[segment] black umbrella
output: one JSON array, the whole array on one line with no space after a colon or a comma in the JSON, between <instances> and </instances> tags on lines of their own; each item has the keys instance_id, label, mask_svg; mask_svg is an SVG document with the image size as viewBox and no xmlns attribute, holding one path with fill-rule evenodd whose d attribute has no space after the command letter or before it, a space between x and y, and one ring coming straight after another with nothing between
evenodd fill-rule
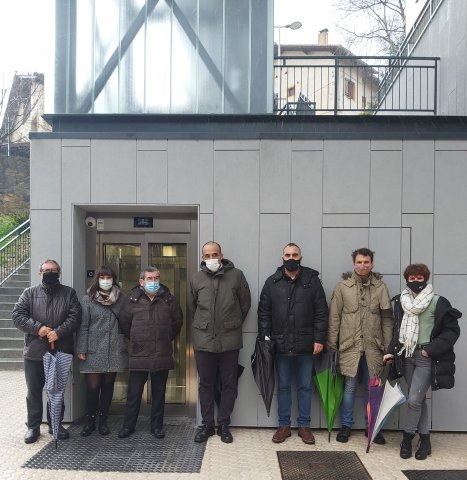
<instances>
[{"instance_id":1,"label":"black umbrella","mask_svg":"<svg viewBox=\"0 0 467 480\"><path fill-rule=\"evenodd\" d=\"M274 342L270 340L264 340L257 337L254 352L251 357L251 362L254 378L262 396L266 409L268 418L270 415L270 411L275 387L274 364L275 355L274 350Z\"/></svg>"},{"instance_id":2,"label":"black umbrella","mask_svg":"<svg viewBox=\"0 0 467 480\"><path fill-rule=\"evenodd\" d=\"M45 387L48 397L48 403L50 422L57 449L57 444L59 428L62 416L62 409L65 389L72 361L73 355L58 351L56 352L48 352L44 355L43 359L45 378Z\"/></svg>"}]
</instances>

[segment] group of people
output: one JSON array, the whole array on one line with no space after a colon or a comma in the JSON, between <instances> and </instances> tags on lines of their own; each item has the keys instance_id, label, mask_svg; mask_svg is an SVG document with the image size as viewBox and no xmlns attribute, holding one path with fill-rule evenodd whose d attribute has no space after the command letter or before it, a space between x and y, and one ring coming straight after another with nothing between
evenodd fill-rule
<instances>
[{"instance_id":1,"label":"group of people","mask_svg":"<svg viewBox=\"0 0 467 480\"><path fill-rule=\"evenodd\" d=\"M411 264L403 271L407 287L391 301L388 289L381 276L373 271L374 253L365 247L352 252L353 271L344 274L334 290L329 307L317 270L303 266L300 246L290 242L283 249L281 266L267 279L261 292L258 308L258 336L274 343L277 381L278 427L271 440L276 443L284 442L291 434L292 380L297 384L298 434L306 444L315 444L315 439L310 426L311 417L313 357L326 349L339 352L339 371L345 378L344 396L341 408L341 426L335 440L346 443L351 435L356 389L360 377L367 384L369 379L382 373L384 362L391 362L395 376L404 376L408 385L408 411L400 451L401 458L412 457L412 440L418 431L420 444L415 456L421 460L431 453L426 395L428 389L452 388L454 384L454 345L460 333L458 319L462 315L443 297L435 294L429 281L430 271L424 264ZM27 387L27 430L24 441L31 444L39 438L42 419L42 389L45 382L42 357L53 345L56 350L74 353L74 334L80 370L86 377L86 420L80 435L87 436L96 430L103 436L110 433L107 421L117 373L129 370L127 398L123 422L117 437L126 438L135 431L144 385L150 376L152 399L150 429L156 438L165 438L163 424L166 384L169 371L174 367L173 341L182 327L183 315L178 301L160 281L160 271L154 267L148 267L141 272L139 283L127 297L120 289L114 271L105 265L98 269L80 304L74 289L60 284L60 265L54 260L44 260L39 269L41 283L25 290L14 307L13 318L15 325L25 333L24 362ZM199 400L202 422L193 441L203 443L216 433L225 444L234 441L229 426L237 394L239 352L242 347L242 325L252 304L248 283L242 271L225 258L218 242L210 241L203 245L200 269L190 280L188 305L193 332L192 340L199 380ZM68 439L69 432L60 424L59 439ZM216 423L215 410L216 388L220 389ZM387 443L380 432L374 441L381 444Z\"/></svg>"}]
</instances>

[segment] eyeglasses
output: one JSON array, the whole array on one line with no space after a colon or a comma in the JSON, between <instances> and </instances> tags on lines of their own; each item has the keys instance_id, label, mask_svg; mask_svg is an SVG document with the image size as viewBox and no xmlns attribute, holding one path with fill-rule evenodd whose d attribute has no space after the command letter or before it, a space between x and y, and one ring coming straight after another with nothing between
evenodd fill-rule
<instances>
[{"instance_id":1,"label":"eyeglasses","mask_svg":"<svg viewBox=\"0 0 467 480\"><path fill-rule=\"evenodd\" d=\"M58 273L60 272L56 269L45 269L40 271L42 272L40 273Z\"/></svg>"}]
</instances>

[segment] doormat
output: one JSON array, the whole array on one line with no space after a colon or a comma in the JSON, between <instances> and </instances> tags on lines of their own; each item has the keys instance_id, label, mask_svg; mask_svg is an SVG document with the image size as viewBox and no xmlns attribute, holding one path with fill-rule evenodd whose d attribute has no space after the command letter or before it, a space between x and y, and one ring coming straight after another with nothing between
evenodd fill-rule
<instances>
[{"instance_id":1,"label":"doormat","mask_svg":"<svg viewBox=\"0 0 467 480\"><path fill-rule=\"evenodd\" d=\"M467 470L402 470L402 473L410 480L467 480Z\"/></svg>"},{"instance_id":2,"label":"doormat","mask_svg":"<svg viewBox=\"0 0 467 480\"><path fill-rule=\"evenodd\" d=\"M57 450L51 436L51 441L23 465L24 468L108 472L154 472L199 473L205 451L206 443L199 444L194 442L195 430L195 425L192 419L176 417L167 417L164 423L166 435L164 439L156 439L150 432L150 417L139 417L135 432L127 438L123 439L118 438L117 434L122 425L122 416L110 416L108 423L111 433L108 437L100 435L97 430L87 437L80 436L83 423L69 426L70 438L63 441L59 441Z\"/></svg>"},{"instance_id":3,"label":"doormat","mask_svg":"<svg viewBox=\"0 0 467 480\"><path fill-rule=\"evenodd\" d=\"M355 452L317 451L278 451L277 453L283 480L341 480L345 478L347 480L373 480Z\"/></svg>"}]
</instances>

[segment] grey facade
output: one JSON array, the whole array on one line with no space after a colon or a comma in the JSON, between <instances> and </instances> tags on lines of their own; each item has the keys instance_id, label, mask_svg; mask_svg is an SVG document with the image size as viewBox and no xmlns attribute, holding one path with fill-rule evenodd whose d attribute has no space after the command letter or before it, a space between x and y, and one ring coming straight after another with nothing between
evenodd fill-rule
<instances>
[{"instance_id":1,"label":"grey facade","mask_svg":"<svg viewBox=\"0 0 467 480\"><path fill-rule=\"evenodd\" d=\"M196 268L202 243L213 238L221 244L225 255L244 271L251 288L253 304L244 326L244 345L239 362L246 367L239 383L239 394L232 421L233 425L276 426L275 403L268 419L249 366L257 330L256 312L259 293L265 280L281 262L281 248L290 240L302 246L304 264L319 269L328 299L342 272L351 269L351 250L365 245L376 251L375 269L383 274L392 295L399 294L404 281L400 274L409 262L425 262L432 270L434 288L462 311L467 313L467 258L464 253L467 230L467 192L464 185L467 174L467 131L463 118L409 117L284 118L272 116L86 116L54 115L47 118L53 126L53 133L31 135L31 203L32 265L44 258L57 258L62 263L63 281L84 293L87 269L95 258L96 246L83 219L90 214L122 218L107 222L115 235L131 234L132 224L124 218L144 213L155 218L154 234L171 220L178 221L169 228L171 236L181 232L195 239L188 251L189 264ZM459 399L467 396L467 374L462 367L467 361L467 341L463 333L456 347L458 369L455 390L432 393L429 404L433 430L467 431L467 417ZM317 427L326 425L316 394L312 408L312 425ZM191 380L189 396L196 401L196 378ZM388 428L399 428L398 414L389 421ZM357 426L364 426L362 405Z\"/></svg>"}]
</instances>

